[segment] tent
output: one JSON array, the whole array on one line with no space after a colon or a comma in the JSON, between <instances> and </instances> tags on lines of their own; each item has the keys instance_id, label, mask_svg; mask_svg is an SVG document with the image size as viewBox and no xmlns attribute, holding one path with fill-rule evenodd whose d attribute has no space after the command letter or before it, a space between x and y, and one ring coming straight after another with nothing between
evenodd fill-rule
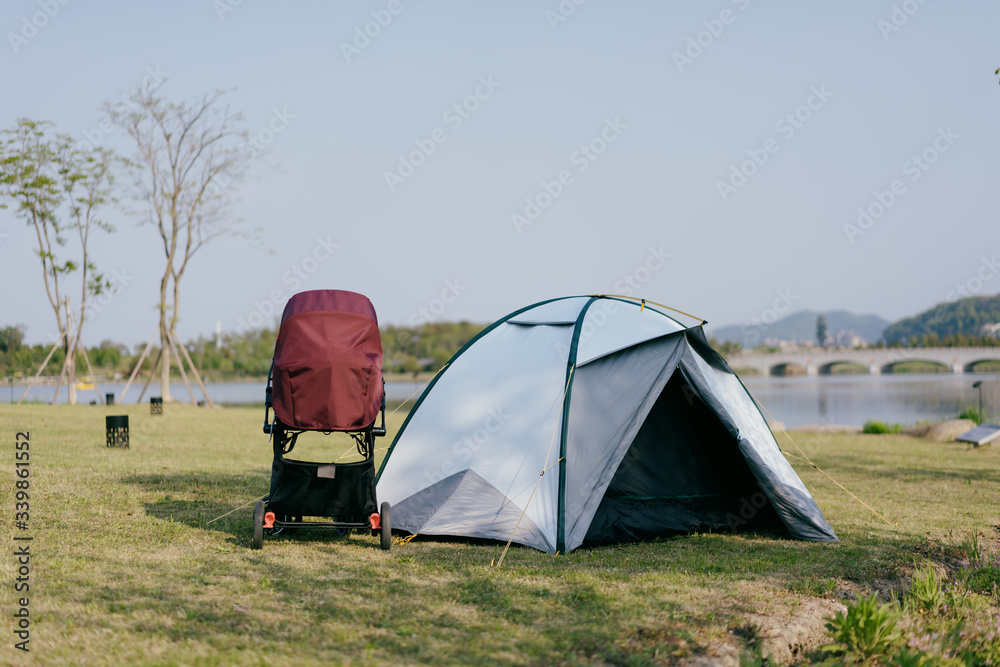
<instances>
[{"instance_id":1,"label":"tent","mask_svg":"<svg viewBox=\"0 0 1000 667\"><path fill-rule=\"evenodd\" d=\"M802 540L837 541L836 535L782 453L753 399L722 357L710 347L700 325L688 328L647 302L618 297L580 296L549 300L518 310L488 327L455 355L423 392L388 451L377 478L377 496L392 503L393 527L414 533L509 540L551 553L567 552L584 545L646 539L703 530L776 530Z\"/></svg>"}]
</instances>

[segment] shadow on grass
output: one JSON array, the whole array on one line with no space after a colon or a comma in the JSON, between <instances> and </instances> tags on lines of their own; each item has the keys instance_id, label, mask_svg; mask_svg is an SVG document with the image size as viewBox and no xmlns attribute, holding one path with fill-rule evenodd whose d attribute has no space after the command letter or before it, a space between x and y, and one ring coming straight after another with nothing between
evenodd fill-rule
<instances>
[{"instance_id":1,"label":"shadow on grass","mask_svg":"<svg viewBox=\"0 0 1000 667\"><path fill-rule=\"evenodd\" d=\"M517 576L484 568L479 550L439 548L417 568L413 563L387 554L377 559L364 559L349 545L306 545L306 552L271 554L253 551L246 557L174 562L170 586L162 586L162 563L145 563L140 575L89 590L82 601L102 609L100 626L122 627L175 642L200 641L219 650L241 644L248 636L263 653L294 650L296 644L334 662L363 656L369 661L468 664L524 664L522 651L542 662L557 661L580 644L600 649L612 643L618 630L606 620L614 615L614 599L593 582L580 579L547 582L521 581ZM499 628L519 628L518 651L510 652L511 636ZM538 587L551 587L540 607ZM275 609L283 610L284 618L275 618Z\"/></svg>"},{"instance_id":2,"label":"shadow on grass","mask_svg":"<svg viewBox=\"0 0 1000 667\"><path fill-rule=\"evenodd\" d=\"M993 468L963 468L943 470L939 469L908 467L900 467L885 465L874 468L854 465L838 466L838 471L841 476L847 474L860 477L867 475L877 474L879 478L896 480L908 483L917 483L929 481L952 481L965 482L969 480L977 482L985 482L1000 485L1000 470Z\"/></svg>"},{"instance_id":3,"label":"shadow on grass","mask_svg":"<svg viewBox=\"0 0 1000 667\"><path fill-rule=\"evenodd\" d=\"M267 494L269 481L266 474L238 475L234 474L189 472L183 473L130 475L122 478L121 482L139 487L142 492L160 497L143 503L146 514L161 520L174 522L194 528L228 534L230 543L249 548L252 534L253 502ZM304 527L288 534L265 537L266 542L295 539L306 542L342 542L351 535L332 529L311 529ZM370 538L372 546L378 548L378 539ZM358 534L371 536L367 530Z\"/></svg>"},{"instance_id":4,"label":"shadow on grass","mask_svg":"<svg viewBox=\"0 0 1000 667\"><path fill-rule=\"evenodd\" d=\"M124 484L135 486L147 497L143 503L146 513L160 520L176 522L191 527L224 532L244 540L249 539L251 529L253 501L266 494L268 487L268 477L262 473L241 475L225 473L197 472L126 475L120 481Z\"/></svg>"}]
</instances>

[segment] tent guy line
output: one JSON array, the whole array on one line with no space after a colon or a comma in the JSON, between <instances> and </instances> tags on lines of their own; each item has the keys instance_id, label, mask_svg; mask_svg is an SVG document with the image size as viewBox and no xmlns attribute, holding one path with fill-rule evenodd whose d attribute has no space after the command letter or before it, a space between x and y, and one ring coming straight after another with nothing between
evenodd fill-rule
<instances>
[{"instance_id":1,"label":"tent guy line","mask_svg":"<svg viewBox=\"0 0 1000 667\"><path fill-rule=\"evenodd\" d=\"M565 457L559 457L556 461L543 468L540 472L533 489L516 523L496 565L497 568L502 565L505 556L518 530L545 472L558 463L562 462ZM570 367L565 387L563 391L561 403L565 405L566 398L575 369L575 365ZM552 447L555 441L555 437L559 429L560 424L558 420L553 431L545 461L548 464Z\"/></svg>"},{"instance_id":2,"label":"tent guy line","mask_svg":"<svg viewBox=\"0 0 1000 667\"><path fill-rule=\"evenodd\" d=\"M784 436L798 449L802 456L797 456L780 448L783 455L795 458L808 464L827 477L854 499L890 526L898 526L899 524L894 524L858 497L811 460L804 451L792 437L788 433L782 426L781 431ZM766 413L773 423L778 423L764 405L747 388L747 392L758 406Z\"/></svg>"}]
</instances>

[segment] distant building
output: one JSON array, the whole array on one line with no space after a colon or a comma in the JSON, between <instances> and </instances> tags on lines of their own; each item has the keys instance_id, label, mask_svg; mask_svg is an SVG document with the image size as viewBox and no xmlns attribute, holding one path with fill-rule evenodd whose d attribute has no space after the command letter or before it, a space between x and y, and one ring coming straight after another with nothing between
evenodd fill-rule
<instances>
[{"instance_id":1,"label":"distant building","mask_svg":"<svg viewBox=\"0 0 1000 667\"><path fill-rule=\"evenodd\" d=\"M982 326L980 330L981 335L986 336L991 336L1000 338L1000 323L994 323L992 324L987 324Z\"/></svg>"},{"instance_id":2,"label":"distant building","mask_svg":"<svg viewBox=\"0 0 1000 667\"><path fill-rule=\"evenodd\" d=\"M834 337L835 345L843 347L857 348L866 346L866 342L865 339L858 335L852 330L838 332Z\"/></svg>"}]
</instances>

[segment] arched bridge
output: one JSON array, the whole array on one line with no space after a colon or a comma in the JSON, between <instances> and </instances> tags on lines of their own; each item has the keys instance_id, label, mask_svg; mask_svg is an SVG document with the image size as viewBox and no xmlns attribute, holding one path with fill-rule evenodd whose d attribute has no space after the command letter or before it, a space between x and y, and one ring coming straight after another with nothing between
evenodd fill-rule
<instances>
[{"instance_id":1,"label":"arched bridge","mask_svg":"<svg viewBox=\"0 0 1000 667\"><path fill-rule=\"evenodd\" d=\"M808 348L785 352L764 353L753 351L746 351L730 356L727 360L732 368L753 369L763 375L775 375L788 366L803 368L807 375L817 375L829 372L833 366L845 363L863 365L873 374L890 373L896 364L908 361L919 361L930 362L948 367L954 373L964 373L973 372L973 368L977 363L985 361L1000 361L1000 347L988 348L908 348L860 349Z\"/></svg>"}]
</instances>

